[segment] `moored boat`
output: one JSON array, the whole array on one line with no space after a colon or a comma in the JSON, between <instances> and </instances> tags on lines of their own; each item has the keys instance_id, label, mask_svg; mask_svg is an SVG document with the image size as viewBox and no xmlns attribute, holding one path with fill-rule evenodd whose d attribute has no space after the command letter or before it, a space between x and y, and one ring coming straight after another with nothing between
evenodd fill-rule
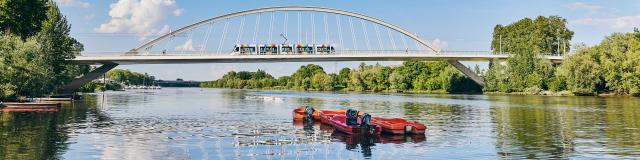
<instances>
[{"instance_id":1,"label":"moored boat","mask_svg":"<svg viewBox=\"0 0 640 160\"><path fill-rule=\"evenodd\" d=\"M346 110L339 109L336 109L332 110L321 110L314 112L313 116L314 120L318 120L322 123L327 124L331 123L329 121L329 119L332 117L336 115L344 115L346 112Z\"/></svg>"},{"instance_id":2,"label":"moored boat","mask_svg":"<svg viewBox=\"0 0 640 160\"><path fill-rule=\"evenodd\" d=\"M349 114L350 111L347 111L347 115L338 115L332 116L329 120L330 124L337 130L348 134L357 135L377 135L381 133L381 126L371 124L370 121L371 116L365 113L361 118L357 116L357 110L354 114Z\"/></svg>"},{"instance_id":3,"label":"moored boat","mask_svg":"<svg viewBox=\"0 0 640 160\"><path fill-rule=\"evenodd\" d=\"M325 109L323 110L315 111L313 115L314 120L318 120L322 123L326 124L330 124L331 122L329 121L331 117L335 116L336 115L345 115L347 111L348 110L340 109ZM360 112L358 114L359 116L363 116L361 115L364 113Z\"/></svg>"},{"instance_id":4,"label":"moored boat","mask_svg":"<svg viewBox=\"0 0 640 160\"><path fill-rule=\"evenodd\" d=\"M292 111L292 115L294 120L303 120L306 118L311 118L315 111L311 106L300 106Z\"/></svg>"},{"instance_id":5,"label":"moored boat","mask_svg":"<svg viewBox=\"0 0 640 160\"><path fill-rule=\"evenodd\" d=\"M425 125L421 123L413 121L408 121L404 119L400 118L372 118L372 123L378 125L382 128L382 132L386 133L395 134L424 134L426 129Z\"/></svg>"}]
</instances>

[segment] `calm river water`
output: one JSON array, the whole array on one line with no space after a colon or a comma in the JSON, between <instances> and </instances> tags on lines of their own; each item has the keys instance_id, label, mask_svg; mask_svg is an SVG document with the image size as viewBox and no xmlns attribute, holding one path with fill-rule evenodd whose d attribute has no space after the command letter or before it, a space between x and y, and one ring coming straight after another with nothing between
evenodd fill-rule
<instances>
[{"instance_id":1,"label":"calm river water","mask_svg":"<svg viewBox=\"0 0 640 160\"><path fill-rule=\"evenodd\" d=\"M155 91L137 91L109 92L85 95L85 100L66 105L57 113L0 113L0 159L213 159L431 159L562 158L593 159L640 158L640 98L625 97L617 98L460 95L392 94L359 94L236 90L189 88L165 88ZM300 105L311 105L317 108L355 108L380 117L401 117L426 123L428 127L426 136L387 136L366 138L352 137L332 131L329 126L294 124L291 118L291 110Z\"/></svg>"}]
</instances>

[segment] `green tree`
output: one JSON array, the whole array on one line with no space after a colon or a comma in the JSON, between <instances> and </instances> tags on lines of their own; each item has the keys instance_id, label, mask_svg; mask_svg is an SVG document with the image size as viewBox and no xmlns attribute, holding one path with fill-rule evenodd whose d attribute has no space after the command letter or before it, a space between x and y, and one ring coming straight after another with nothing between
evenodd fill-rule
<instances>
[{"instance_id":1,"label":"green tree","mask_svg":"<svg viewBox=\"0 0 640 160\"><path fill-rule=\"evenodd\" d=\"M48 2L50 7L53 3L52 1L44 0L0 0L0 30L6 33L13 33L19 36L24 40L25 40L29 37L34 35L41 30L42 22L47 18L46 11L48 7L46 2Z\"/></svg>"},{"instance_id":2,"label":"green tree","mask_svg":"<svg viewBox=\"0 0 640 160\"><path fill-rule=\"evenodd\" d=\"M342 68L339 72L338 76L337 85L341 87L342 88L346 88L346 85L347 87L349 80L350 82L350 77L351 69L347 68Z\"/></svg>"},{"instance_id":3,"label":"green tree","mask_svg":"<svg viewBox=\"0 0 640 160\"><path fill-rule=\"evenodd\" d=\"M587 49L585 50L579 50L576 54L569 57L567 59L559 69L557 73L565 79L566 79L567 88L574 93L579 94L592 94L597 92L597 87L602 81L601 73L601 68L599 64L590 56L596 52L592 49Z\"/></svg>"},{"instance_id":4,"label":"green tree","mask_svg":"<svg viewBox=\"0 0 640 160\"><path fill-rule=\"evenodd\" d=\"M558 16L539 16L535 19L525 18L511 24L505 26L501 25L497 25L494 27L493 38L491 45L491 49L496 53L501 52L512 54L516 52L521 52L524 50L530 51L541 54L563 54L568 52L570 48L570 44L569 43L574 33L567 28L567 20Z\"/></svg>"}]
</instances>

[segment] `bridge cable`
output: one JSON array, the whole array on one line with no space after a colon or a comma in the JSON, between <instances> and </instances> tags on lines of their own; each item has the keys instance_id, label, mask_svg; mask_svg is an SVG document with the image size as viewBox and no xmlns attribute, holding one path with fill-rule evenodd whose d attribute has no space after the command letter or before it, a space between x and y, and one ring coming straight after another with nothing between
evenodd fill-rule
<instances>
[{"instance_id":1,"label":"bridge cable","mask_svg":"<svg viewBox=\"0 0 640 160\"><path fill-rule=\"evenodd\" d=\"M240 40L243 34L243 33L245 22L246 17L244 15L241 20L240 27L238 31L239 32L237 36L236 43L236 45L239 45L240 44Z\"/></svg>"},{"instance_id":2,"label":"bridge cable","mask_svg":"<svg viewBox=\"0 0 640 160\"><path fill-rule=\"evenodd\" d=\"M415 42L416 50L417 51L419 52L422 48L422 46L421 48L418 42L419 41L413 41ZM420 38L420 35L417 33L414 34L419 38Z\"/></svg>"},{"instance_id":3,"label":"bridge cable","mask_svg":"<svg viewBox=\"0 0 640 160\"><path fill-rule=\"evenodd\" d=\"M205 35L202 47L201 47L200 51L202 51L202 53L205 53L205 50L208 44L208 42L210 35L211 34L214 23L213 21L212 23L210 23Z\"/></svg>"},{"instance_id":4,"label":"bridge cable","mask_svg":"<svg viewBox=\"0 0 640 160\"><path fill-rule=\"evenodd\" d=\"M302 35L301 26L301 12L298 12L297 16L298 20L297 22L298 32L298 42L297 42L298 44L302 42L301 35Z\"/></svg>"},{"instance_id":5,"label":"bridge cable","mask_svg":"<svg viewBox=\"0 0 640 160\"><path fill-rule=\"evenodd\" d=\"M268 39L269 44L273 44L272 41L273 24L274 20L274 16L275 12L272 12L270 17L269 32L269 41Z\"/></svg>"},{"instance_id":6,"label":"bridge cable","mask_svg":"<svg viewBox=\"0 0 640 160\"><path fill-rule=\"evenodd\" d=\"M311 24L311 28L312 32L311 30L312 34L311 32L312 42L313 44L311 45L315 45L316 44L315 33L315 24L314 13L312 13L314 12L310 13Z\"/></svg>"},{"instance_id":7,"label":"bridge cable","mask_svg":"<svg viewBox=\"0 0 640 160\"><path fill-rule=\"evenodd\" d=\"M228 19L225 23L222 36L221 40L218 47L218 53L220 54L222 52L222 48L224 44L226 37L227 30L229 22L229 21Z\"/></svg>"},{"instance_id":8,"label":"bridge cable","mask_svg":"<svg viewBox=\"0 0 640 160\"><path fill-rule=\"evenodd\" d=\"M380 34L378 25L374 25L374 26L376 33L377 39L379 44L379 48L382 52L384 50L383 47L384 49Z\"/></svg>"},{"instance_id":9,"label":"bridge cable","mask_svg":"<svg viewBox=\"0 0 640 160\"><path fill-rule=\"evenodd\" d=\"M169 41L167 43L164 48L163 53L166 53L167 50L174 37L174 35L170 29L169 35L170 34L172 35L169 37Z\"/></svg>"},{"instance_id":10,"label":"bridge cable","mask_svg":"<svg viewBox=\"0 0 640 160\"><path fill-rule=\"evenodd\" d=\"M341 22L338 15L336 13L335 18L336 16L336 22L338 27L338 31L339 37L340 47L343 47L344 44L343 41L342 31Z\"/></svg>"},{"instance_id":11,"label":"bridge cable","mask_svg":"<svg viewBox=\"0 0 640 160\"><path fill-rule=\"evenodd\" d=\"M328 42L330 41L329 39L328 26L327 19L327 15L326 12L323 16L324 24L325 40L325 43L327 44L331 44Z\"/></svg>"},{"instance_id":12,"label":"bridge cable","mask_svg":"<svg viewBox=\"0 0 640 160\"><path fill-rule=\"evenodd\" d=\"M355 37L354 29L352 21L352 19L353 18L349 17L349 21L350 29L352 37L353 45L354 46L353 50L357 50L357 41Z\"/></svg>"},{"instance_id":13,"label":"bridge cable","mask_svg":"<svg viewBox=\"0 0 640 160\"><path fill-rule=\"evenodd\" d=\"M394 38L391 33L390 29L388 28L386 28L389 38L390 41L392 45L392 48L395 52L396 50L396 46Z\"/></svg>"},{"instance_id":14,"label":"bridge cable","mask_svg":"<svg viewBox=\"0 0 640 160\"><path fill-rule=\"evenodd\" d=\"M368 36L367 30L365 25L364 20L360 20L362 28L362 30L364 34L366 42L367 50L370 51L371 51L371 47L370 42Z\"/></svg>"},{"instance_id":15,"label":"bridge cable","mask_svg":"<svg viewBox=\"0 0 640 160\"><path fill-rule=\"evenodd\" d=\"M404 48L408 53L408 46L406 42L406 36L401 36L401 39L403 43L404 47Z\"/></svg>"},{"instance_id":16,"label":"bridge cable","mask_svg":"<svg viewBox=\"0 0 640 160\"><path fill-rule=\"evenodd\" d=\"M284 23L284 27L283 31L284 29L283 33L284 37L287 37L288 36L287 32L288 22L288 12L285 12Z\"/></svg>"},{"instance_id":17,"label":"bridge cable","mask_svg":"<svg viewBox=\"0 0 640 160\"><path fill-rule=\"evenodd\" d=\"M304 34L305 38L305 42L303 43L308 44L310 44L308 39L309 33L308 35L309 31L307 30L305 30ZM309 29L309 27L305 28L308 29Z\"/></svg>"},{"instance_id":18,"label":"bridge cable","mask_svg":"<svg viewBox=\"0 0 640 160\"><path fill-rule=\"evenodd\" d=\"M187 37L185 44L190 41L192 41L193 30L191 30L190 29L189 34ZM184 54L188 48L180 48L182 49L181 54ZM183 45L182 47L184 47Z\"/></svg>"},{"instance_id":19,"label":"bridge cable","mask_svg":"<svg viewBox=\"0 0 640 160\"><path fill-rule=\"evenodd\" d=\"M260 20L261 13L258 13L255 24L254 29L253 42L252 40L253 45L257 45L256 41L256 37L258 33Z\"/></svg>"}]
</instances>

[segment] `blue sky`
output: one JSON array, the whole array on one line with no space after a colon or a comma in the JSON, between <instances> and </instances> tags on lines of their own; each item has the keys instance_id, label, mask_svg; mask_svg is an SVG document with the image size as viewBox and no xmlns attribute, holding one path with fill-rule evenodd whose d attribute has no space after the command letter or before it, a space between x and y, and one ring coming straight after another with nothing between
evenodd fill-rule
<instances>
[{"instance_id":1,"label":"blue sky","mask_svg":"<svg viewBox=\"0 0 640 160\"><path fill-rule=\"evenodd\" d=\"M84 44L86 53L107 52L124 52L136 47L160 33L222 14L249 9L272 6L321 6L352 11L375 17L402 27L407 30L417 33L424 39L437 45L445 50L465 50L488 51L493 27L497 24L508 24L525 17L556 15L562 16L568 20L570 29L575 32L572 43L584 43L591 45L598 43L605 36L615 32L629 32L640 25L640 1L634 0L585 1L565 0L539 0L535 1L493 0L472 1L468 0L421 0L405 1L401 0L391 1L372 0L362 1L325 0L321 1L307 0L274 0L240 0L236 1L188 0L56 0L72 25L72 35ZM129 65L117 67L140 72L147 72L162 79L182 78L192 80L210 80L218 78L230 70L250 70L263 69L275 76L289 75L304 63L259 63L257 64L197 64ZM329 72L333 72L337 68L357 66L360 62L330 63L315 63L321 65ZM398 62L385 62L386 66L400 63Z\"/></svg>"}]
</instances>

